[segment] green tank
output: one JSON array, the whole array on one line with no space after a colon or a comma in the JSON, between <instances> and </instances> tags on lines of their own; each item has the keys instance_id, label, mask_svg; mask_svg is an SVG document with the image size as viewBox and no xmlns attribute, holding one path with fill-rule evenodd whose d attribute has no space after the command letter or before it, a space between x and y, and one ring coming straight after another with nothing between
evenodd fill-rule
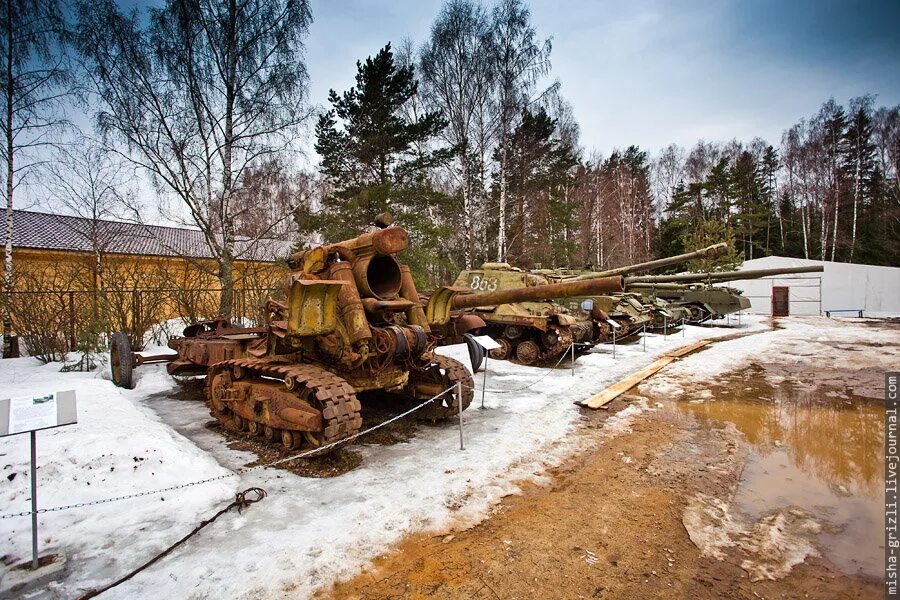
<instances>
[{"instance_id":1,"label":"green tank","mask_svg":"<svg viewBox=\"0 0 900 600\"><path fill-rule=\"evenodd\" d=\"M771 276L823 272L823 266L806 266L769 269L724 272L692 273L672 275L626 277L627 290L665 300L672 306L680 307L688 311L690 315L688 322L695 323L718 318L750 308L750 301L737 289L713 284L730 281L756 279Z\"/></svg>"},{"instance_id":2,"label":"green tank","mask_svg":"<svg viewBox=\"0 0 900 600\"><path fill-rule=\"evenodd\" d=\"M742 295L740 290L728 287L707 286L700 284L635 284L628 289L653 295L675 306L680 306L689 311L688 323L697 324L712 319L721 319L727 315L749 309L750 305L750 300Z\"/></svg>"},{"instance_id":3,"label":"green tank","mask_svg":"<svg viewBox=\"0 0 900 600\"><path fill-rule=\"evenodd\" d=\"M660 297L646 298L640 293L618 293L604 296L588 296L556 300L565 306L574 314L585 314L595 307L605 312L612 321L619 325L616 336L617 341L632 336L646 328L652 330L675 326L689 316L689 312L681 308L670 306ZM727 247L723 242L702 249L678 255L601 271L570 269L542 270L534 272L555 281L584 281L604 277L634 274L683 263L694 259L714 255Z\"/></svg>"}]
</instances>

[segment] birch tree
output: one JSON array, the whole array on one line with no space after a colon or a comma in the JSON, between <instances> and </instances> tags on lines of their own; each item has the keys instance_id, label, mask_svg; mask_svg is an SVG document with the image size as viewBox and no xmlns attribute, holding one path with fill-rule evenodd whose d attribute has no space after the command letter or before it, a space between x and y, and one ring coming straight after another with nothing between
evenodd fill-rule
<instances>
[{"instance_id":1,"label":"birch tree","mask_svg":"<svg viewBox=\"0 0 900 600\"><path fill-rule=\"evenodd\" d=\"M550 70L551 39L540 41L530 21L530 9L520 0L500 0L493 10L491 28L491 58L495 75L499 174L499 195L497 261L506 261L507 245L507 222L509 141L515 119L533 100L532 95L537 84Z\"/></svg>"},{"instance_id":2,"label":"birch tree","mask_svg":"<svg viewBox=\"0 0 900 600\"><path fill-rule=\"evenodd\" d=\"M65 25L59 2L55 0L3 0L0 4L0 57L2 61L2 74L0 78L0 94L3 104L0 125L3 141L0 151L4 165L4 185L6 226L5 245L3 323L4 340L3 357L11 356L10 336L12 329L10 310L13 279L13 222L14 194L40 162L40 152L53 143L52 135L66 124L60 111L63 100L68 92L69 75L63 46L66 34Z\"/></svg>"},{"instance_id":3,"label":"birch tree","mask_svg":"<svg viewBox=\"0 0 900 600\"><path fill-rule=\"evenodd\" d=\"M101 133L121 143L120 153L146 172L164 195L176 197L187 216L185 221L199 228L217 265L216 274L221 285L220 314L230 315L234 296L234 263L237 259L233 195L246 168L293 147L299 128L312 113L305 106L307 74L303 57L303 42L312 19L307 0L169 0L160 8L150 8L146 19L137 13L123 14L113 0L78 0L77 47L86 60L88 76L101 107L97 119ZM255 239L245 245L252 252Z\"/></svg>"},{"instance_id":4,"label":"birch tree","mask_svg":"<svg viewBox=\"0 0 900 600\"><path fill-rule=\"evenodd\" d=\"M465 237L464 259L466 268L471 268L476 249L475 216L476 210L475 197L483 194L484 182L478 178L477 160L479 115L490 100L494 75L489 57L490 43L489 19L483 8L470 0L452 0L445 5L432 28L430 37L421 53L421 71L425 98L433 108L438 109L449 126L445 130L444 136L448 144L456 150L463 203L463 226Z\"/></svg>"}]
</instances>

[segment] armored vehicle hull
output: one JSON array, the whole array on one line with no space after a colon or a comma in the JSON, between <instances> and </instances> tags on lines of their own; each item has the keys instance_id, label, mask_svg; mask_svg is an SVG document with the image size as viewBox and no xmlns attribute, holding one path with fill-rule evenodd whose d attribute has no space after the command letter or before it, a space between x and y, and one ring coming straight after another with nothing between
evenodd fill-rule
<instances>
[{"instance_id":1,"label":"armored vehicle hull","mask_svg":"<svg viewBox=\"0 0 900 600\"><path fill-rule=\"evenodd\" d=\"M131 388L133 366L146 362L167 361L169 373L206 373L205 391L211 414L230 430L258 435L292 450L304 446L319 449L357 434L362 426L360 398L373 391L387 392L402 400L432 401L416 414L431 421L451 417L468 406L473 396L472 376L460 362L431 353L428 321L408 268L395 257L409 245L406 232L400 227L387 227L343 242L314 248L293 255L288 262L294 270L287 282L287 302L266 302L266 326L252 329L237 327L224 318L194 324L185 329L184 336L169 341L177 356L142 357L121 343L124 336L116 337L112 354L114 382Z\"/></svg>"}]
</instances>

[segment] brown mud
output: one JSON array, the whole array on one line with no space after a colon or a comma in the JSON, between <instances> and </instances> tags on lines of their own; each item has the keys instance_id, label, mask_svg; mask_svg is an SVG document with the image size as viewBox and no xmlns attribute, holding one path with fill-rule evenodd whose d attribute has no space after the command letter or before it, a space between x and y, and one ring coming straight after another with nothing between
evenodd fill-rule
<instances>
[{"instance_id":1,"label":"brown mud","mask_svg":"<svg viewBox=\"0 0 900 600\"><path fill-rule=\"evenodd\" d=\"M852 366L844 370L815 369L771 356L768 361L729 373L712 383L695 386L675 400L651 395L648 388L616 400L609 411L584 411L581 432L588 447L549 473L549 485L524 484L522 495L505 497L482 523L465 530L411 536L358 576L319 594L318 598L728 598L754 600L763 598L872 599L883 597L879 577L883 520L877 503L883 480L883 404L879 404L881 371L865 365L865 345L833 343L831 361ZM612 414L640 398L654 408L634 417L630 431L600 442L597 433Z\"/></svg>"}]
</instances>

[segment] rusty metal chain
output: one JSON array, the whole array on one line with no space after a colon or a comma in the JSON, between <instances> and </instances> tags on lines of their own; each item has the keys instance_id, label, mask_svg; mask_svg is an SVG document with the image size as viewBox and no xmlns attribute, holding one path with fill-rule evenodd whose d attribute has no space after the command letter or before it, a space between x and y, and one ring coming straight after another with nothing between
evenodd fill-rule
<instances>
[{"instance_id":1,"label":"rusty metal chain","mask_svg":"<svg viewBox=\"0 0 900 600\"><path fill-rule=\"evenodd\" d=\"M559 359L554 366L546 368L546 372L541 377L527 385L522 387L509 390L492 390L490 389L484 390L488 393L500 394L515 393L529 389L544 379L559 366L564 359L570 356L571 346L570 346L568 351L561 355ZM482 391L481 388L475 387L473 384L472 391Z\"/></svg>"},{"instance_id":2,"label":"rusty metal chain","mask_svg":"<svg viewBox=\"0 0 900 600\"><path fill-rule=\"evenodd\" d=\"M374 426L364 431L360 431L349 436L314 449L305 451L298 454L259 465L241 468L222 475L168 487L101 499L48 508L41 508L33 512L38 514L56 512L132 499L196 486L246 474L253 471L260 470L298 459L316 455L342 444L347 443L361 436L381 428L417 411L455 389L457 385L453 385L435 396L404 412ZM33 515L31 510L21 512L0 514L0 520Z\"/></svg>"},{"instance_id":3,"label":"rusty metal chain","mask_svg":"<svg viewBox=\"0 0 900 600\"><path fill-rule=\"evenodd\" d=\"M257 487L252 487L240 492L236 493L233 501L210 518L202 521L189 533L163 551L159 553L151 559L117 580L101 588L95 589L79 597L79 600L89 600L131 579L136 575L165 557L182 544L218 518L233 508L237 507L239 514L245 508L264 499L267 495L266 491ZM254 494L255 498L248 498L250 494Z\"/></svg>"}]
</instances>

